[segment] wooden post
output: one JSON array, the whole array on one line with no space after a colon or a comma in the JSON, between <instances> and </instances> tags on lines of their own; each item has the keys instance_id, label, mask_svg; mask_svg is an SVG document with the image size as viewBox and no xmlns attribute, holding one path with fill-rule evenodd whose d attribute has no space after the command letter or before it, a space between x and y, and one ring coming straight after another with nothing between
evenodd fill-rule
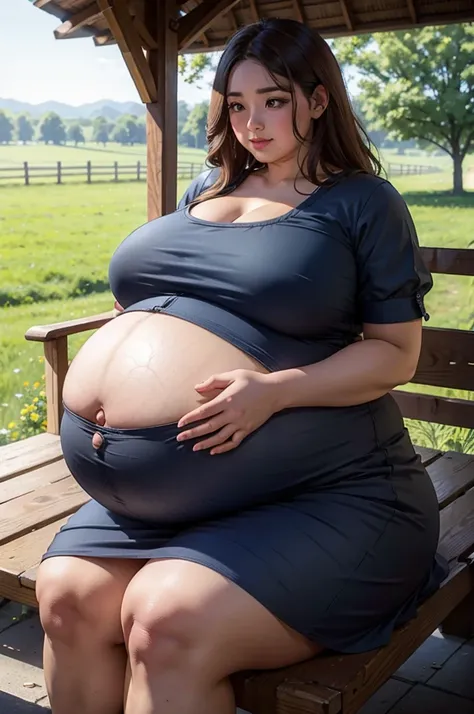
<instances>
[{"instance_id":1,"label":"wooden post","mask_svg":"<svg viewBox=\"0 0 474 714\"><path fill-rule=\"evenodd\" d=\"M140 181L141 175L140 177L141 171L141 163L138 159L137 164L137 181Z\"/></svg>"},{"instance_id":2,"label":"wooden post","mask_svg":"<svg viewBox=\"0 0 474 714\"><path fill-rule=\"evenodd\" d=\"M29 185L29 170L28 163L26 160L24 163L24 175L25 185Z\"/></svg>"},{"instance_id":3,"label":"wooden post","mask_svg":"<svg viewBox=\"0 0 474 714\"><path fill-rule=\"evenodd\" d=\"M176 0L151 0L145 6L145 24L151 36L156 39L157 48L148 52L148 61L157 89L157 101L147 104L147 199L149 220L176 210L177 186L177 105L178 52L177 25L178 12Z\"/></svg>"},{"instance_id":4,"label":"wooden post","mask_svg":"<svg viewBox=\"0 0 474 714\"><path fill-rule=\"evenodd\" d=\"M57 164L57 184L61 184L61 161L58 161Z\"/></svg>"},{"instance_id":5,"label":"wooden post","mask_svg":"<svg viewBox=\"0 0 474 714\"><path fill-rule=\"evenodd\" d=\"M114 163L114 181L117 182L118 180L118 163L116 160Z\"/></svg>"},{"instance_id":6,"label":"wooden post","mask_svg":"<svg viewBox=\"0 0 474 714\"><path fill-rule=\"evenodd\" d=\"M88 159L86 168L87 172L87 183L91 184L91 161L89 160Z\"/></svg>"},{"instance_id":7,"label":"wooden post","mask_svg":"<svg viewBox=\"0 0 474 714\"><path fill-rule=\"evenodd\" d=\"M63 414L62 397L63 387L66 374L68 367L68 353L67 336L64 336L44 343L45 363L45 378L47 410L47 432L55 434L59 434L60 422Z\"/></svg>"}]
</instances>

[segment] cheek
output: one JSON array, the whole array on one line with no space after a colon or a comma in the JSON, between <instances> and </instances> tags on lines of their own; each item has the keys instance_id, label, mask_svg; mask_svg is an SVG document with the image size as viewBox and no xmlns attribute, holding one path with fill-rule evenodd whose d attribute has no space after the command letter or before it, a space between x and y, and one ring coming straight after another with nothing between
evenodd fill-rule
<instances>
[{"instance_id":1,"label":"cheek","mask_svg":"<svg viewBox=\"0 0 474 714\"><path fill-rule=\"evenodd\" d=\"M246 128L246 122L243 111L242 113L236 113L230 116L230 120L231 126L234 132L237 137L241 136Z\"/></svg>"}]
</instances>

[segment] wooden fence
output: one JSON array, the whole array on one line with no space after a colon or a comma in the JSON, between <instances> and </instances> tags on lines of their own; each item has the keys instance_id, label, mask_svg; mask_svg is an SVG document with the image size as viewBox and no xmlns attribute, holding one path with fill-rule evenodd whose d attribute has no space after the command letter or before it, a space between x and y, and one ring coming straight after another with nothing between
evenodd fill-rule
<instances>
[{"instance_id":1,"label":"wooden fence","mask_svg":"<svg viewBox=\"0 0 474 714\"><path fill-rule=\"evenodd\" d=\"M39 166L32 165L25 161L22 166L4 168L0 167L0 185L15 183L21 183L27 186L38 179L51 179L58 184L63 184L68 177L83 177L85 183L91 183L96 179L117 182L122 179L129 181L134 180L138 181L146 179L146 163L139 161L132 164L120 164L116 161L111 164L104 164L96 165L89 161L81 165L68 165L59 161L54 164ZM191 180L198 175L205 168L203 163L178 162L178 178Z\"/></svg>"},{"instance_id":2,"label":"wooden fence","mask_svg":"<svg viewBox=\"0 0 474 714\"><path fill-rule=\"evenodd\" d=\"M94 179L117 182L122 179L139 181L146 179L146 164L140 161L133 164L121 164L117 161L107 165L94 165L89 161L82 165L67 165L59 161L55 164L35 166L24 161L23 166L0 168L0 186L13 183L22 183L27 186L38 179L49 179L58 184L62 184L68 177L82 177L86 183L92 183ZM440 168L436 166L414 164L390 163L386 167L388 175L419 175L438 172ZM199 174L204 168L204 163L178 162L178 178L191 180Z\"/></svg>"}]
</instances>

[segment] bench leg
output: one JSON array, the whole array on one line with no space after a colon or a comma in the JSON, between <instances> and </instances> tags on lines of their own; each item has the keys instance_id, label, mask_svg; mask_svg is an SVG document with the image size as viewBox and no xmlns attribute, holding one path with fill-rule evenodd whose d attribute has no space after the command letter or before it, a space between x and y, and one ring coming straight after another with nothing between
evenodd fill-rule
<instances>
[{"instance_id":1,"label":"bench leg","mask_svg":"<svg viewBox=\"0 0 474 714\"><path fill-rule=\"evenodd\" d=\"M465 639L471 638L474 634L474 592L471 592L450 614L443 622L440 627L443 634L459 637Z\"/></svg>"}]
</instances>

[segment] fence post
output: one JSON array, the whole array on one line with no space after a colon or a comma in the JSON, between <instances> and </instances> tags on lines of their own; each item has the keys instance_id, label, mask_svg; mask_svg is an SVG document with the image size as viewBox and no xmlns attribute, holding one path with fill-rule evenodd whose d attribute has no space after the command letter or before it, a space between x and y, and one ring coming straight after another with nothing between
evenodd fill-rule
<instances>
[{"instance_id":1,"label":"fence post","mask_svg":"<svg viewBox=\"0 0 474 714\"><path fill-rule=\"evenodd\" d=\"M61 184L61 161L58 161L57 164L57 184Z\"/></svg>"},{"instance_id":2,"label":"fence post","mask_svg":"<svg viewBox=\"0 0 474 714\"><path fill-rule=\"evenodd\" d=\"M25 185L29 185L29 172L28 163L26 160L24 163L24 175Z\"/></svg>"},{"instance_id":3,"label":"fence post","mask_svg":"<svg viewBox=\"0 0 474 714\"><path fill-rule=\"evenodd\" d=\"M116 160L114 163L114 181L118 181L118 163Z\"/></svg>"},{"instance_id":4,"label":"fence post","mask_svg":"<svg viewBox=\"0 0 474 714\"><path fill-rule=\"evenodd\" d=\"M86 167L87 173L87 183L91 184L91 161L89 160L88 159Z\"/></svg>"},{"instance_id":5,"label":"fence post","mask_svg":"<svg viewBox=\"0 0 474 714\"><path fill-rule=\"evenodd\" d=\"M137 181L140 181L140 179L141 163L138 159L137 164Z\"/></svg>"}]
</instances>

